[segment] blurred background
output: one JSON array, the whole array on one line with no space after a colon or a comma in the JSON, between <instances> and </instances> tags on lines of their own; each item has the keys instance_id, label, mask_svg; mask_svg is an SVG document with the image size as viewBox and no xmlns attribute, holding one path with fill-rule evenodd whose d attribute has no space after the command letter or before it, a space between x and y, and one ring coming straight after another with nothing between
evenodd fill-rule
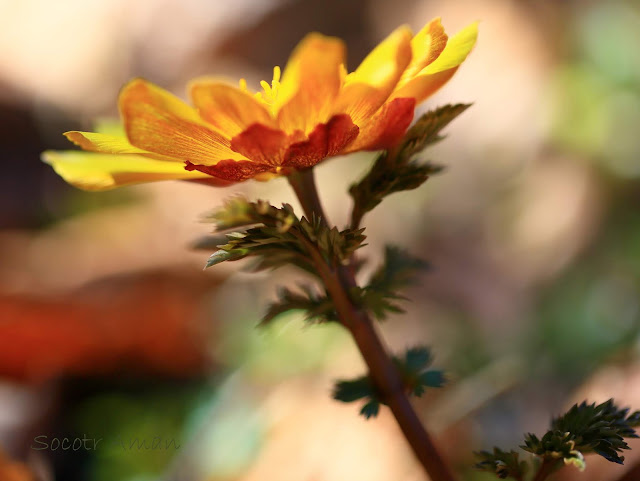
<instances>
[{"instance_id":1,"label":"blurred background","mask_svg":"<svg viewBox=\"0 0 640 481\"><path fill-rule=\"evenodd\" d=\"M470 481L492 479L473 470L473 450L520 445L523 432L543 433L551 418L582 399L601 402L613 396L620 404L640 408L640 5L637 1L539 0L237 0L233 2L197 0L0 0L0 347L0 480L5 481L177 481L236 480L329 481L347 479L413 481L426 480L388 411L366 422L355 407L330 400L331 381L363 373L363 364L349 337L336 326L307 326L293 314L262 330L255 327L276 289L300 278L293 270L248 276L237 262L202 271L209 253L189 248L211 229L199 219L233 193L295 204L286 181L250 182L222 190L178 181L132 187L104 193L86 193L68 186L38 157L42 150L70 148L61 133L70 129L90 130L93 119L115 117L118 90L128 79L140 75L182 96L188 79L205 73L246 80L255 88L310 30L338 36L348 43L350 70L397 25L407 23L416 31L438 15L450 35L475 20L481 20L478 45L450 83L420 109L452 102L474 102L447 130L448 138L427 152L428 159L447 166L444 173L429 180L421 190L391 196L364 221L369 236L366 254L374 266L385 243L400 244L435 267L409 292L408 312L381 325L387 343L397 351L421 342L431 345L437 366L447 370L452 383L414 403L451 463ZM333 223L346 223L346 187L366 171L373 155L358 155L323 163L317 170L321 194ZM616 480L640 461L640 443L635 443L622 467L589 456L585 473L564 469L558 479ZM60 440L83 440L64 450Z\"/></svg>"}]
</instances>

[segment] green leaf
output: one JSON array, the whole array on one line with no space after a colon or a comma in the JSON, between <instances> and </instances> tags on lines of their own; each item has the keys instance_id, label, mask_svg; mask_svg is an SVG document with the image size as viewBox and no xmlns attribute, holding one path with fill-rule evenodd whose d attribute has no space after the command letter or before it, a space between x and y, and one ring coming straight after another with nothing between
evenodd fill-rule
<instances>
[{"instance_id":1,"label":"green leaf","mask_svg":"<svg viewBox=\"0 0 640 481\"><path fill-rule=\"evenodd\" d=\"M422 346L417 346L406 350L405 354L401 357L393 356L392 360L400 372L404 384L407 390L417 397L420 397L425 391L427 387L442 387L445 383L445 377L443 372L438 370L425 371L432 361L431 351L426 347Z\"/></svg>"},{"instance_id":2,"label":"green leaf","mask_svg":"<svg viewBox=\"0 0 640 481\"><path fill-rule=\"evenodd\" d=\"M624 438L637 438L638 436L633 428L640 425L640 412L629 413L629 409L618 409L611 399L599 405L583 403L574 405L568 412L552 421L551 429L540 438L532 434L528 434L525 438L525 445L520 447L525 450L542 457L549 456L553 453L560 453L566 462L576 463L575 459L581 459L584 454L595 453L614 463L623 464L624 457L619 455L623 450L630 449Z\"/></svg>"},{"instance_id":3,"label":"green leaf","mask_svg":"<svg viewBox=\"0 0 640 481\"><path fill-rule=\"evenodd\" d=\"M421 116L408 131L403 140L401 150L401 155L405 158L409 158L419 153L428 146L438 142L444 138L440 133L450 122L470 107L470 104L457 104L453 105L447 105L428 112Z\"/></svg>"},{"instance_id":4,"label":"green leaf","mask_svg":"<svg viewBox=\"0 0 640 481\"><path fill-rule=\"evenodd\" d=\"M423 386L437 388L444 386L446 382L446 378L442 371L431 370L425 372L420 375L420 381Z\"/></svg>"},{"instance_id":5,"label":"green leaf","mask_svg":"<svg viewBox=\"0 0 640 481\"><path fill-rule=\"evenodd\" d=\"M475 466L477 469L495 474L500 479L512 478L519 481L523 479L528 469L527 463L519 460L519 454L513 450L506 452L494 446L493 452L484 451L473 453L481 459Z\"/></svg>"},{"instance_id":6,"label":"green leaf","mask_svg":"<svg viewBox=\"0 0 640 481\"><path fill-rule=\"evenodd\" d=\"M223 206L217 209L205 217L205 221L213 222L216 226L216 230L220 231L250 225L255 223L255 214L253 206L245 198L240 196L236 196L226 200Z\"/></svg>"},{"instance_id":7,"label":"green leaf","mask_svg":"<svg viewBox=\"0 0 640 481\"><path fill-rule=\"evenodd\" d=\"M329 228L322 223L320 219L314 219L310 221L303 217L300 221L299 227L309 239L317 245L327 261L331 262L336 260L338 264L346 265L354 252L358 249L365 246L364 241L366 237L363 233L365 228L355 229L348 229L340 231L335 227Z\"/></svg>"},{"instance_id":8,"label":"green leaf","mask_svg":"<svg viewBox=\"0 0 640 481\"><path fill-rule=\"evenodd\" d=\"M415 162L397 165L389 159L388 152L383 152L376 159L369 173L357 183L350 187L349 192L354 202L351 226L355 228L359 226L361 218L380 204L385 197L397 192L412 190L422 185L429 177L442 171L442 167L430 164L421 165Z\"/></svg>"},{"instance_id":9,"label":"green leaf","mask_svg":"<svg viewBox=\"0 0 640 481\"><path fill-rule=\"evenodd\" d=\"M599 455L611 462L623 464L624 458L619 453L630 448L624 439L638 437L634 428L640 425L640 411L629 414L629 408L619 409L611 399L601 404L583 402L575 405L563 415L553 419L549 430L540 438L534 434L528 433L525 437L525 444L519 447L537 457L539 466L550 468L549 474L564 465L572 465L582 470L586 467L584 456L591 453ZM479 469L492 472L502 478L511 476L518 480L522 479L524 471L520 470L520 478L516 474L517 455L513 450L507 453L495 447L493 453L484 451L476 454L482 460L475 466Z\"/></svg>"},{"instance_id":10,"label":"green leaf","mask_svg":"<svg viewBox=\"0 0 640 481\"><path fill-rule=\"evenodd\" d=\"M426 262L412 256L402 249L392 246L387 246L385 250L384 262L376 271L371 278L368 285L363 288L354 289L352 296L360 305L368 310L377 320L386 320L388 313L400 313L404 311L395 301L407 299L397 291L415 282L418 272L426 270L430 265Z\"/></svg>"},{"instance_id":11,"label":"green leaf","mask_svg":"<svg viewBox=\"0 0 640 481\"><path fill-rule=\"evenodd\" d=\"M367 376L363 376L352 380L343 380L336 382L332 395L334 399L343 402L353 402L361 399L368 398L374 399L378 397L375 390L372 380Z\"/></svg>"},{"instance_id":12,"label":"green leaf","mask_svg":"<svg viewBox=\"0 0 640 481\"><path fill-rule=\"evenodd\" d=\"M369 289L381 292L392 292L415 282L418 273L426 270L430 267L428 263L421 259L414 257L404 250L395 246L386 246L383 265L374 273L367 287Z\"/></svg>"},{"instance_id":13,"label":"green leaf","mask_svg":"<svg viewBox=\"0 0 640 481\"><path fill-rule=\"evenodd\" d=\"M402 313L406 311L391 300L402 299L394 295L387 295L379 292L367 290L366 288L354 288L351 293L351 297L356 300L358 304L370 312L377 320L382 321L386 320L389 313Z\"/></svg>"},{"instance_id":14,"label":"green leaf","mask_svg":"<svg viewBox=\"0 0 640 481\"><path fill-rule=\"evenodd\" d=\"M409 349L405 352L404 359L404 364L408 370L413 371L419 371L423 369L431 363L432 359L431 354L428 348L422 347L415 347Z\"/></svg>"},{"instance_id":15,"label":"green leaf","mask_svg":"<svg viewBox=\"0 0 640 481\"><path fill-rule=\"evenodd\" d=\"M211 222L215 225L216 231L221 231L250 226L256 224L262 224L269 225L276 228L279 232L285 232L296 220L292 207L288 204L283 204L283 208L277 208L269 204L267 201L259 200L255 202L250 202L242 196L235 196L224 202L223 206L215 210L204 218L204 222Z\"/></svg>"},{"instance_id":16,"label":"green leaf","mask_svg":"<svg viewBox=\"0 0 640 481\"><path fill-rule=\"evenodd\" d=\"M217 251L212 254L206 263L205 268L208 268L225 261L230 261L238 259L243 257L248 254L248 250L237 249L232 251L220 250Z\"/></svg>"},{"instance_id":17,"label":"green leaf","mask_svg":"<svg viewBox=\"0 0 640 481\"><path fill-rule=\"evenodd\" d=\"M360 410L360 414L369 419L378 415L381 402L377 394L372 382L368 376L364 376L353 380L343 381L336 382L333 393L333 398L342 402L354 402L363 399L367 399L367 401Z\"/></svg>"},{"instance_id":18,"label":"green leaf","mask_svg":"<svg viewBox=\"0 0 640 481\"><path fill-rule=\"evenodd\" d=\"M392 361L397 368L406 392L418 397L425 393L426 387L441 387L444 383L444 376L442 372L434 370L425 371L432 359L429 349L425 347L419 346L407 350L402 356L393 356ZM374 382L368 374L351 380L341 380L336 382L333 391L333 398L342 402L352 402L365 399L366 403L359 413L368 418L377 416L380 404L386 404L385 400L376 388Z\"/></svg>"},{"instance_id":19,"label":"green leaf","mask_svg":"<svg viewBox=\"0 0 640 481\"><path fill-rule=\"evenodd\" d=\"M313 244L328 264L333 267L346 264L354 251L363 246L364 237L362 229L348 229L341 231L335 228L330 229L319 219L310 220L297 218L290 205L284 204L281 208L277 208L263 201L249 202L241 198L234 198L209 216L218 229L227 229L240 226L247 227L245 231L226 233L227 244L219 245L219 250L212 255L206 267L212 266L221 262L253 257L255 262L250 266L253 271L278 268L287 265L294 265L317 277L317 271L308 252L308 245Z\"/></svg>"},{"instance_id":20,"label":"green leaf","mask_svg":"<svg viewBox=\"0 0 640 481\"><path fill-rule=\"evenodd\" d=\"M338 317L331 299L327 294L317 294L310 286L300 286L301 292L294 292L286 288L281 288L278 294L278 300L270 305L260 324L266 325L279 316L287 312L294 310L302 310L306 312L305 317L305 321L310 322L318 322L322 323L327 322L336 321Z\"/></svg>"},{"instance_id":21,"label":"green leaf","mask_svg":"<svg viewBox=\"0 0 640 481\"><path fill-rule=\"evenodd\" d=\"M372 400L367 403L361 408L360 413L362 415L367 419L378 416L380 405L381 404L373 400Z\"/></svg>"},{"instance_id":22,"label":"green leaf","mask_svg":"<svg viewBox=\"0 0 640 481\"><path fill-rule=\"evenodd\" d=\"M361 180L350 187L349 192L354 202L351 223L352 228L358 227L363 216L377 206L384 198L392 193L414 189L420 186L432 175L442 171L441 167L426 163L420 163L415 157L426 148L444 138L440 134L441 130L470 106L467 104L448 105L426 113L409 129L398 146L388 151L382 152L376 159L371 169Z\"/></svg>"}]
</instances>

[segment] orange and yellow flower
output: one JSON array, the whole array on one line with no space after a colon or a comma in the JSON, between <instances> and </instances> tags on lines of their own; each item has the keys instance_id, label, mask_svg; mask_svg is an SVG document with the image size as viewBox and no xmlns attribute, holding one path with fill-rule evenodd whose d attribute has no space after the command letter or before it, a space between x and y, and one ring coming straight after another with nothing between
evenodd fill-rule
<instances>
[{"instance_id":1,"label":"orange and yellow flower","mask_svg":"<svg viewBox=\"0 0 640 481\"><path fill-rule=\"evenodd\" d=\"M345 66L345 47L342 40L313 33L304 38L294 51L281 75L279 67L274 68L273 83L261 82L262 92L251 93L242 79L239 88L208 78L194 80L188 88L193 107L155 85L142 79L131 80L121 91L118 101L123 129L109 132L66 132L65 136L85 151L46 151L42 157L69 183L88 190L102 190L133 183L170 179L205 181L220 186L253 178L264 179L311 167L326 158L357 151L387 149L399 141L412 121L416 104L430 96L451 78L473 47L477 34L477 24L472 24L449 39L438 19L434 19L414 36L407 26L398 28L374 49L353 72L347 73Z\"/></svg>"}]
</instances>

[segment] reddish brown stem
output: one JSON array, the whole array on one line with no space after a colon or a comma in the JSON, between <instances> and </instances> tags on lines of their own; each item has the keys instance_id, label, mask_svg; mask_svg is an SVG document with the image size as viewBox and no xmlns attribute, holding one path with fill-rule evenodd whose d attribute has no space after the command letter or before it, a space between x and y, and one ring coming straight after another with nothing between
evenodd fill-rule
<instances>
[{"instance_id":1,"label":"reddish brown stem","mask_svg":"<svg viewBox=\"0 0 640 481\"><path fill-rule=\"evenodd\" d=\"M371 378L389 406L410 446L432 481L455 481L453 474L442 458L409 401L400 376L375 328L369 315L353 303L348 293L352 287L356 287L356 281L351 271L345 267L333 267L326 263L315 246L308 241L304 240L334 305L342 323L351 333L368 367ZM295 173L289 180L303 208L305 214L309 219L314 215L326 221L316 189L312 169Z\"/></svg>"},{"instance_id":2,"label":"reddish brown stem","mask_svg":"<svg viewBox=\"0 0 640 481\"><path fill-rule=\"evenodd\" d=\"M557 470L562 463L556 459L552 460L544 459L537 472L535 477L532 481L543 481L547 480L548 476Z\"/></svg>"}]
</instances>

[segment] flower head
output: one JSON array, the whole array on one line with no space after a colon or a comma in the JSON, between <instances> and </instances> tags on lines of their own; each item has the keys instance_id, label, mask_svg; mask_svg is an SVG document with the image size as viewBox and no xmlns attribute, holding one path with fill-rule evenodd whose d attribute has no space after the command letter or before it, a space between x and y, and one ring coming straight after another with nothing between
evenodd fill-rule
<instances>
[{"instance_id":1,"label":"flower head","mask_svg":"<svg viewBox=\"0 0 640 481\"><path fill-rule=\"evenodd\" d=\"M345 66L346 49L340 39L313 33L305 37L293 52L282 74L279 67L274 68L273 82L261 82L262 92L251 93L243 79L237 87L208 78L192 80L189 89L192 107L161 88L143 79L134 79L123 88L118 99L123 128L119 131L103 132L66 132L65 136L86 151L46 151L42 156L66 181L88 190L102 190L133 183L169 179L193 180L222 185L254 178L263 179L314 166L325 158L357 151L387 149L399 141L412 121L416 104L426 99L450 79L473 47L477 34L477 24L469 25L449 40L438 18L434 19L414 36L407 26L398 28L375 48L352 73L347 73Z\"/></svg>"}]
</instances>

